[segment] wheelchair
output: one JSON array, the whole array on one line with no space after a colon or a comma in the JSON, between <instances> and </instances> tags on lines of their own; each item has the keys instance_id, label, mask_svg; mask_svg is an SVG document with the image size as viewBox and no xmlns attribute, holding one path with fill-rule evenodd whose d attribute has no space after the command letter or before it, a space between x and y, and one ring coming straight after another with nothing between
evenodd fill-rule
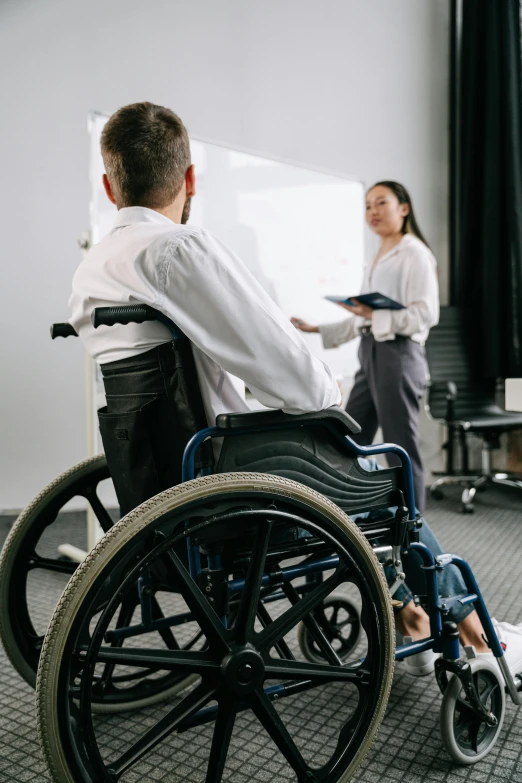
<instances>
[{"instance_id":1,"label":"wheelchair","mask_svg":"<svg viewBox=\"0 0 522 783\"><path fill-rule=\"evenodd\" d=\"M517 704L521 682L512 679L470 566L455 555L434 556L419 542L410 466L406 452L391 444L362 448L350 438L359 428L340 408L295 417L272 411L219 415L216 425L193 436L184 453L182 483L146 501L111 528L73 575L59 602L43 644L38 673L37 706L39 731L48 767L55 782L147 779L153 756L178 780L263 780L263 752L249 764L245 736L255 749L259 730L264 730L279 751L278 779L333 782L349 780L361 764L382 721L392 681L394 662L430 648L443 655L436 663L437 681L442 691L441 727L444 744L454 760L468 765L484 758L497 741L505 711L505 689ZM431 638L395 648L391 595L404 578L401 559L403 551L416 551L424 561ZM489 661L461 659L456 626L446 619L452 601L474 603L505 679ZM164 696L161 717L143 713L143 734L131 744L98 708L110 705L116 688L121 703L136 704L136 687L144 707L148 688L154 701ZM215 474L194 479L194 457L202 443L215 437L224 441ZM437 587L438 574L451 563L460 569L469 593L441 603ZM105 323L121 323L155 317L147 308L111 308L97 316ZM364 470L356 457L391 452L400 456L402 466L371 473ZM315 742L310 717L328 728L329 742ZM389 589L382 563L394 568L396 577ZM178 687L176 703L172 705L173 687ZM368 513L356 523L349 517Z\"/></svg>"}]
</instances>

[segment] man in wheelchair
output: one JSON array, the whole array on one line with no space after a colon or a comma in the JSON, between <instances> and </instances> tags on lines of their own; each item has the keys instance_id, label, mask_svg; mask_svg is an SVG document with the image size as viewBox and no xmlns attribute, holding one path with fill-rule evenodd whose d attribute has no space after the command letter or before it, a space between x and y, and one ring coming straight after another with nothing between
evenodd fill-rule
<instances>
[{"instance_id":1,"label":"man in wheelchair","mask_svg":"<svg viewBox=\"0 0 522 783\"><path fill-rule=\"evenodd\" d=\"M513 676L522 672L522 628L490 620L468 565L458 557L445 555L426 522L416 518L406 453L402 453L403 468L382 469L369 457L379 449L358 447L349 437L358 427L339 407L340 393L329 369L309 352L301 337L239 259L207 231L185 225L196 186L187 133L178 117L162 107L143 102L119 109L109 120L102 135L105 192L120 210L113 231L88 253L74 276L70 318L90 354L101 364L108 405L100 412L100 430L122 513L128 515L86 561L51 625L40 668L39 701L47 760L57 781L117 780L165 736L216 719L206 781L220 781L237 712L250 708L301 781L347 781L361 762L382 717L393 672L392 615L388 590L375 554L383 560L393 599L396 627L405 639L396 656L412 675L424 675L436 669L447 715L445 744L455 760L472 764L489 752L500 731L504 706L503 677L514 701L519 697ZM104 673L94 687L90 678L103 664L106 673L131 662L150 673L167 666L170 674L146 684L152 693L174 693L172 675L191 671L201 684L130 749L109 765L95 748L90 701L108 699ZM357 694L351 716L340 726L338 744L320 769L307 762L273 705L274 700L314 688L326 689L325 710L347 687ZM196 617L207 647L180 646L171 634L177 620L162 610L155 596L154 574L175 574L171 587L186 603L185 621ZM338 587L357 592L356 622L366 641L365 651L343 639L336 618L346 603ZM160 655L149 649L119 651L120 642L149 629L158 629L169 651ZM138 318L108 317L98 329L91 319L94 308L116 309L138 303L155 309ZM250 414L233 376L242 379L256 398L274 412ZM287 635L298 627L299 645L309 663L299 662ZM277 617L269 615L265 604L285 598L289 607ZM66 676L57 667L68 658L81 663ZM178 546L188 541L190 579ZM215 474L179 487L195 471ZM141 627L131 623L134 606L141 605ZM75 758L58 748L73 742ZM471 661L460 660L459 640ZM351 701L349 693L338 703L341 711ZM61 716L71 709L71 730ZM316 613L319 601L324 601L320 622ZM224 438L222 449L208 447ZM401 451L388 444L381 451Z\"/></svg>"}]
</instances>

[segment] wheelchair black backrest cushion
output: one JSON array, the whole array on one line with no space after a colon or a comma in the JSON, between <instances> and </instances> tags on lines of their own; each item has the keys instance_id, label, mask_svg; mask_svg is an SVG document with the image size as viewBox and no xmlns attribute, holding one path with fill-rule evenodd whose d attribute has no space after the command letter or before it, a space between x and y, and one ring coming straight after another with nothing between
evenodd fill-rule
<instances>
[{"instance_id":1,"label":"wheelchair black backrest cushion","mask_svg":"<svg viewBox=\"0 0 522 783\"><path fill-rule=\"evenodd\" d=\"M252 432L225 437L216 472L256 472L272 474L297 481L321 493L345 511L352 514L399 505L400 469L393 468L370 472L364 470L344 439L319 424L311 426L298 426L294 428Z\"/></svg>"}]
</instances>

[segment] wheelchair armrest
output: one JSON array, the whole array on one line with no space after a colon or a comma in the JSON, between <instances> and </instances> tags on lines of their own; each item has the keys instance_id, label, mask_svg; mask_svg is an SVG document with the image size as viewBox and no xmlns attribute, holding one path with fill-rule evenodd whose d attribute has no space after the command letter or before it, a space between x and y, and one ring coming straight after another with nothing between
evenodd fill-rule
<instances>
[{"instance_id":1,"label":"wheelchair armrest","mask_svg":"<svg viewBox=\"0 0 522 783\"><path fill-rule=\"evenodd\" d=\"M296 425L303 426L321 423L327 423L332 425L342 434L357 434L362 430L353 418L337 405L321 411L297 415L287 414L280 410L268 410L240 413L226 413L218 415L216 419L216 426L221 429L228 430L243 428L250 428L258 430L275 425L286 427L291 427Z\"/></svg>"}]
</instances>

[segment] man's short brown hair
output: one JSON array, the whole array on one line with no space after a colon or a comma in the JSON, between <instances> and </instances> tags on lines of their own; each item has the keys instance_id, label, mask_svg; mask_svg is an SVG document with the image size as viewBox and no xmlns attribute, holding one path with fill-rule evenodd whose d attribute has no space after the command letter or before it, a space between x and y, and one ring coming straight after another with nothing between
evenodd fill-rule
<instances>
[{"instance_id":1,"label":"man's short brown hair","mask_svg":"<svg viewBox=\"0 0 522 783\"><path fill-rule=\"evenodd\" d=\"M182 187L186 172L191 164L189 138L181 119L169 109L147 102L142 102L122 107L112 115L104 127L101 138L101 150L106 171L118 208L133 206L142 206L154 209L163 208L172 203Z\"/></svg>"}]
</instances>

